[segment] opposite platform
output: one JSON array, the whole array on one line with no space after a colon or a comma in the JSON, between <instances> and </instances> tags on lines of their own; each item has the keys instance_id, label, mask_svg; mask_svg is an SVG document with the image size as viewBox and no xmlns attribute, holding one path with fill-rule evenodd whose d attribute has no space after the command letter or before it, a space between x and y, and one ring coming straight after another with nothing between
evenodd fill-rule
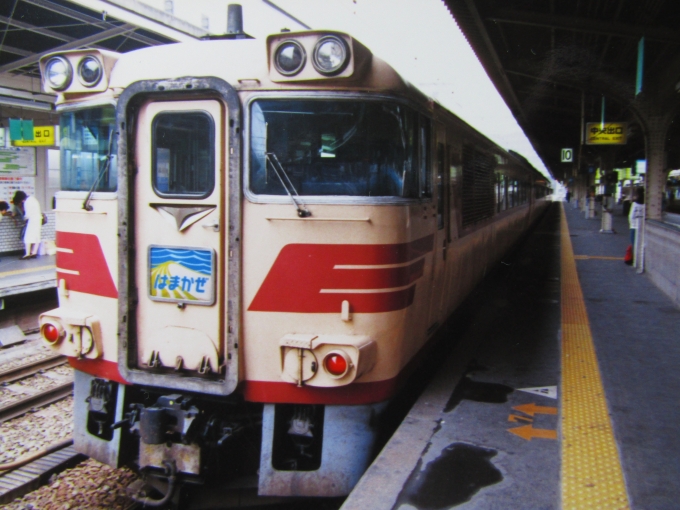
<instances>
[{"instance_id":1,"label":"opposite platform","mask_svg":"<svg viewBox=\"0 0 680 510\"><path fill-rule=\"evenodd\" d=\"M19 294L23 294L35 291L57 287L55 256L51 255L40 256L33 259L23 260L16 254L6 254L0 257L0 298Z\"/></svg>"}]
</instances>

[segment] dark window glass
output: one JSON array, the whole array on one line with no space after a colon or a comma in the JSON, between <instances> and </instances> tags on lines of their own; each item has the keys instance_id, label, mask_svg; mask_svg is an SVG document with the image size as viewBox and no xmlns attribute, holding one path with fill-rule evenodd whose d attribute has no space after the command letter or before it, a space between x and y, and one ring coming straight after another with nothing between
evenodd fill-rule
<instances>
[{"instance_id":1,"label":"dark window glass","mask_svg":"<svg viewBox=\"0 0 680 510\"><path fill-rule=\"evenodd\" d=\"M495 180L494 173L495 161L492 155L472 145L463 145L463 175L462 204L462 226L466 227L486 218L492 217L495 210L495 201L494 190Z\"/></svg>"},{"instance_id":2,"label":"dark window glass","mask_svg":"<svg viewBox=\"0 0 680 510\"><path fill-rule=\"evenodd\" d=\"M254 100L250 112L250 153L249 188L253 193L265 195L285 195L289 192L294 195L395 197L414 198L419 197L418 164L418 115L402 105L373 101L311 100Z\"/></svg>"},{"instance_id":3,"label":"dark window glass","mask_svg":"<svg viewBox=\"0 0 680 510\"><path fill-rule=\"evenodd\" d=\"M420 152L419 168L421 180L421 187L420 185L421 196L427 198L432 196L432 179L430 161L430 120L423 116L420 116L419 140Z\"/></svg>"},{"instance_id":4,"label":"dark window glass","mask_svg":"<svg viewBox=\"0 0 680 510\"><path fill-rule=\"evenodd\" d=\"M60 186L61 190L76 191L88 191L96 184L95 191L115 191L117 187L117 138L115 134L115 110L113 105L99 108L66 112L61 115L60 122L61 169ZM106 166L109 149L111 149L111 162Z\"/></svg>"},{"instance_id":5,"label":"dark window glass","mask_svg":"<svg viewBox=\"0 0 680 510\"><path fill-rule=\"evenodd\" d=\"M445 157L444 145L438 142L437 149L437 171L436 180L437 202L437 225L438 229L444 229L444 218L445 204L444 183Z\"/></svg>"},{"instance_id":6,"label":"dark window glass","mask_svg":"<svg viewBox=\"0 0 680 510\"><path fill-rule=\"evenodd\" d=\"M204 198L212 193L215 183L215 161L214 123L211 116L204 112L167 112L158 114L153 120L153 146L152 181L155 192L160 196L168 196L192 198Z\"/></svg>"}]
</instances>

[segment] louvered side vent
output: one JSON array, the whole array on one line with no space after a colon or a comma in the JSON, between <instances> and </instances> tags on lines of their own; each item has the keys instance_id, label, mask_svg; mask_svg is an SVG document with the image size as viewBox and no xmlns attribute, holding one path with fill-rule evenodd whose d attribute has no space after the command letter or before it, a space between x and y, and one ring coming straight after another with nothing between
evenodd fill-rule
<instances>
[{"instance_id":1,"label":"louvered side vent","mask_svg":"<svg viewBox=\"0 0 680 510\"><path fill-rule=\"evenodd\" d=\"M492 216L494 211L494 176L493 172L494 162L492 155L477 150L471 145L463 145L463 189L462 212L462 226L465 227Z\"/></svg>"}]
</instances>

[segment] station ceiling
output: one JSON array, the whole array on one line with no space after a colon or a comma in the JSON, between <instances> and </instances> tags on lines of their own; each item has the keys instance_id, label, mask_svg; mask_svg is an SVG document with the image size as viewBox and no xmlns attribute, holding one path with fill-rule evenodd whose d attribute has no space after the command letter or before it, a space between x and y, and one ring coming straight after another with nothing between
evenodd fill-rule
<instances>
[{"instance_id":1,"label":"station ceiling","mask_svg":"<svg viewBox=\"0 0 680 510\"><path fill-rule=\"evenodd\" d=\"M565 180L574 175L576 163L599 166L605 151L613 166L631 166L631 161L644 158L644 137L630 106L637 100L635 93L639 41L644 36L644 62L643 91L648 95L664 89L680 91L680 2L676 0L443 0L447 6L494 83L554 178ZM122 52L175 41L171 33L160 34L68 0L2 0L0 4L0 77L34 79L30 90L0 86L0 106L46 110L51 110L51 98L40 92L38 62L41 57L51 52L84 47L93 47ZM600 122L604 101L606 121L630 121L628 145L611 150L581 144L583 122ZM575 163L561 163L562 148L574 148Z\"/></svg>"},{"instance_id":2,"label":"station ceiling","mask_svg":"<svg viewBox=\"0 0 680 510\"><path fill-rule=\"evenodd\" d=\"M35 110L51 110L51 97L40 93L40 76L38 64L41 57L51 52L88 47L117 51L122 53L149 46L175 42L169 38L68 1L62 0L1 0L0 5L0 77L4 76L3 84L15 82L19 84L31 82L20 78L38 78L31 90L9 86L0 86L0 105Z\"/></svg>"},{"instance_id":3,"label":"station ceiling","mask_svg":"<svg viewBox=\"0 0 680 510\"><path fill-rule=\"evenodd\" d=\"M606 152L613 166L630 166L634 159L644 159L644 137L630 107L637 101L636 88L639 42L644 36L643 65L643 94L651 95L680 90L680 2L676 0L444 0L488 74L553 176L561 181L574 175L575 164L561 162L561 148L573 148L577 159L581 144L582 122L601 122L604 96L605 121L630 121L628 145L613 149L586 145L581 148L581 165L601 163L600 157Z\"/></svg>"}]
</instances>

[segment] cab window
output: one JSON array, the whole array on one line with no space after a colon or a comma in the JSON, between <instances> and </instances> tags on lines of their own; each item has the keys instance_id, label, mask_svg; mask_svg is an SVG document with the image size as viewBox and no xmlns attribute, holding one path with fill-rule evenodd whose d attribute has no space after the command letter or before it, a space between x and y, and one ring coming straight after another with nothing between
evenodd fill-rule
<instances>
[{"instance_id":1,"label":"cab window","mask_svg":"<svg viewBox=\"0 0 680 510\"><path fill-rule=\"evenodd\" d=\"M152 126L152 180L154 191L161 197L203 198L211 194L215 185L214 161L215 157L215 130L213 118L205 112L163 112L155 117Z\"/></svg>"}]
</instances>

